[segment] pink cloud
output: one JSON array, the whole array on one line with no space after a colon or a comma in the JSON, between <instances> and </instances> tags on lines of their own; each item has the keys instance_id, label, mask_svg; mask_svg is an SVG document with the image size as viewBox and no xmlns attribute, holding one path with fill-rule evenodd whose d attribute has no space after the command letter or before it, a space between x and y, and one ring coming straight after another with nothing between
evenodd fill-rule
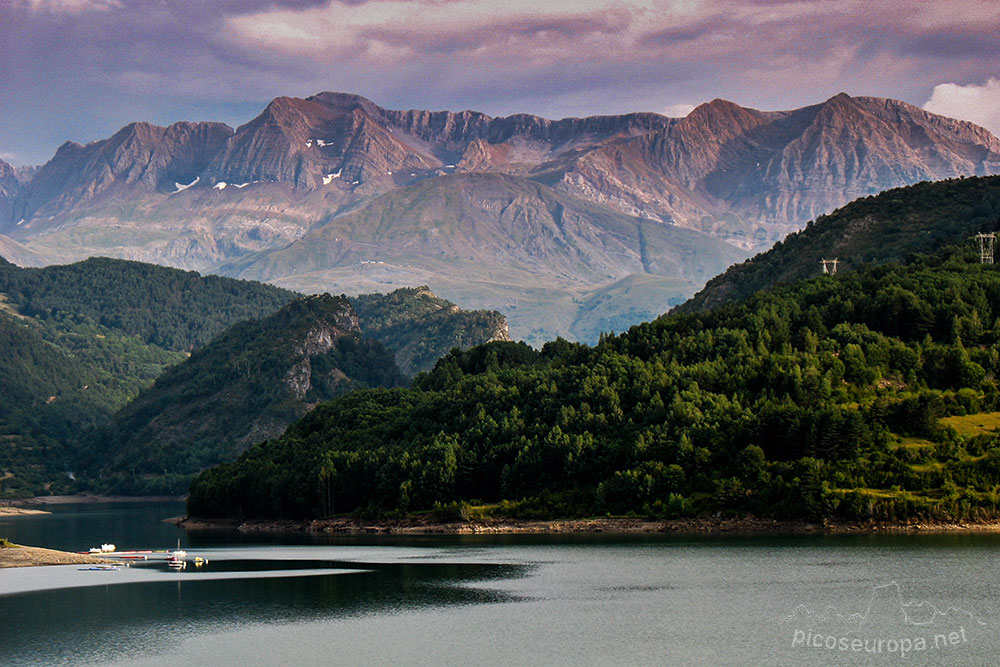
<instances>
[{"instance_id":1,"label":"pink cloud","mask_svg":"<svg viewBox=\"0 0 1000 667\"><path fill-rule=\"evenodd\" d=\"M30 146L44 134L49 143L101 136L130 109L141 108L149 120L213 118L236 124L276 95L304 96L328 89L355 92L396 108L475 108L495 115L522 112L551 116L650 111L721 97L762 109L788 109L821 101L838 92L894 97L917 104L956 98L956 90L931 91L933 82L983 82L998 75L1000 17L995 0L639 0L502 0L135 0L0 0L16 9L0 19L0 84L5 103L0 110L0 148L33 155L42 152ZM55 108L72 105L73 115Z\"/></svg>"}]
</instances>

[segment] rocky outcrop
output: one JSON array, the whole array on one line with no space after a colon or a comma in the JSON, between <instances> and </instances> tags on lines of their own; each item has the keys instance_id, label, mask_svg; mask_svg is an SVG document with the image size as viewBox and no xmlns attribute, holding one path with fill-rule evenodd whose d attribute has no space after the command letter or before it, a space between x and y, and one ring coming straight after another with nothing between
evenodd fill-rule
<instances>
[{"instance_id":1,"label":"rocky outcrop","mask_svg":"<svg viewBox=\"0 0 1000 667\"><path fill-rule=\"evenodd\" d=\"M14 219L14 210L17 199L23 189L26 182L30 180L35 170L29 167L15 168L0 159L0 233L6 232L8 228L17 226L18 221Z\"/></svg>"},{"instance_id":2,"label":"rocky outcrop","mask_svg":"<svg viewBox=\"0 0 1000 667\"><path fill-rule=\"evenodd\" d=\"M486 342L508 341L512 340L509 333L509 327L506 319L497 322L489 338Z\"/></svg>"}]
</instances>

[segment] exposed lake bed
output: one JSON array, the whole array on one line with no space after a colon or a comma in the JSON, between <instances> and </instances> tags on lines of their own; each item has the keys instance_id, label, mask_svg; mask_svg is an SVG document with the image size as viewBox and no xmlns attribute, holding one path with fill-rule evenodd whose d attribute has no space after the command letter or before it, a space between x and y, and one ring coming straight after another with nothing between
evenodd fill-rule
<instances>
[{"instance_id":1,"label":"exposed lake bed","mask_svg":"<svg viewBox=\"0 0 1000 667\"><path fill-rule=\"evenodd\" d=\"M164 520L190 531L235 531L248 534L276 534L300 532L314 534L390 534L394 535L447 534L625 534L662 533L682 535L717 534L746 535L895 533L918 532L1000 532L1000 521L984 521L963 523L923 521L814 522L745 516L735 517L705 517L659 520L637 517L599 517L546 520L528 520L508 518L473 519L458 521L441 520L425 515L412 515L403 518L371 520L349 516L307 520L283 519L217 519L183 516L171 517Z\"/></svg>"}]
</instances>

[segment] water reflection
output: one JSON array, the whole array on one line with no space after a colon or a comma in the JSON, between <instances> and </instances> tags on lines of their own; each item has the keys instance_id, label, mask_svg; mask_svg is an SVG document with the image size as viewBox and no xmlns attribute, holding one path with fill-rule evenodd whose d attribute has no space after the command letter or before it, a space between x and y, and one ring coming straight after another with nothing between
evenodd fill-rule
<instances>
[{"instance_id":1,"label":"water reflection","mask_svg":"<svg viewBox=\"0 0 1000 667\"><path fill-rule=\"evenodd\" d=\"M161 653L191 635L222 632L255 624L289 623L444 606L491 604L516 600L514 595L478 586L467 588L466 583L521 577L531 568L525 566L442 563L370 563L327 561L289 561L221 560L209 564L213 572L247 572L246 579L199 580L197 576L182 576L162 583L110 584L0 596L0 625L4 636L0 648L0 664L46 664L57 658L74 664L122 660L131 654ZM319 568L352 572L348 574L312 576L258 577L254 572ZM116 576L96 572L94 576Z\"/></svg>"}]
</instances>

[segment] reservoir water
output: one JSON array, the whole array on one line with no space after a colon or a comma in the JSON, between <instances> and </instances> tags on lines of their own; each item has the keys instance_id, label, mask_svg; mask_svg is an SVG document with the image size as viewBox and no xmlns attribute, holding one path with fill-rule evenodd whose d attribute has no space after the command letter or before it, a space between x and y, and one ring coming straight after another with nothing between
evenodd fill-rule
<instances>
[{"instance_id":1,"label":"reservoir water","mask_svg":"<svg viewBox=\"0 0 1000 667\"><path fill-rule=\"evenodd\" d=\"M76 566L0 569L0 664L241 665L654 665L997 664L1000 647L1000 589L996 577L1000 534L703 537L653 536L312 536L295 533L273 536L185 532L161 520L184 512L180 504L55 505L50 516L0 517L0 536L24 544L79 551L111 540L121 548L171 548L180 540L189 555L208 558L207 566L175 572L160 564L141 564L116 572L82 571Z\"/></svg>"}]
</instances>

